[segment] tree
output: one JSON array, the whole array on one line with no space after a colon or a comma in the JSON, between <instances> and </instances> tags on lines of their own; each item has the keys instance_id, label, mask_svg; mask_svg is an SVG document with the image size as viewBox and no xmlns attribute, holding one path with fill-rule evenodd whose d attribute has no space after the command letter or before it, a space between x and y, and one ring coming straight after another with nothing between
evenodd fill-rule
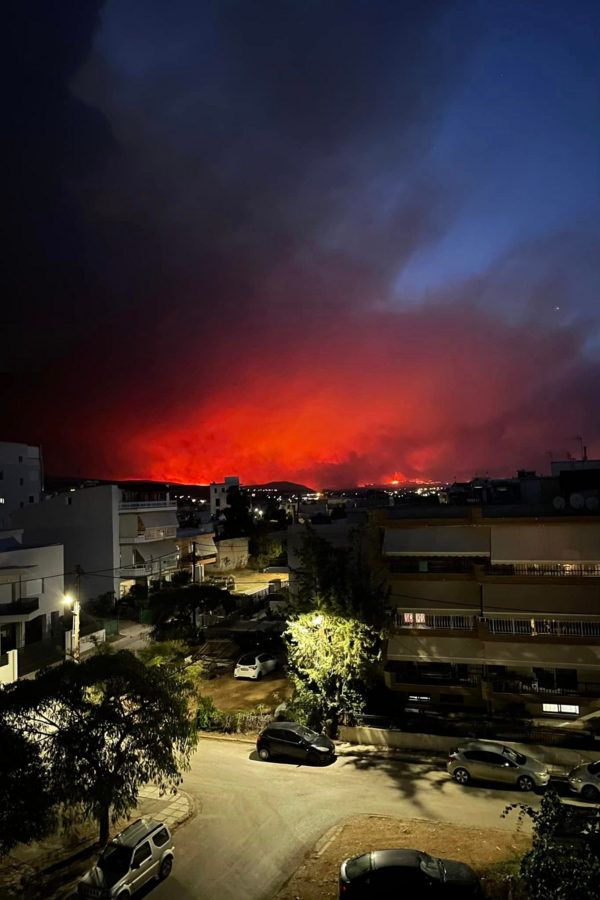
<instances>
[{"instance_id":1,"label":"tree","mask_svg":"<svg viewBox=\"0 0 600 900\"><path fill-rule=\"evenodd\" d=\"M201 643L203 631L196 625L196 616L198 612L211 613L221 607L227 612L235 606L235 601L229 592L208 584L190 584L182 587L168 585L161 590L151 594L149 606L152 618L151 638L156 641L181 640L190 645Z\"/></svg>"},{"instance_id":2,"label":"tree","mask_svg":"<svg viewBox=\"0 0 600 900\"><path fill-rule=\"evenodd\" d=\"M330 733L335 734L340 721L351 721L363 710L366 693L379 671L387 620L385 608L387 592L383 584L374 580L368 561L368 532L357 531L350 536L349 547L335 547L309 526L299 556L303 567L298 573L299 588L295 602L297 610L288 622L288 628L284 636L288 647L288 672L295 686L294 701L310 711Z\"/></svg>"},{"instance_id":3,"label":"tree","mask_svg":"<svg viewBox=\"0 0 600 900\"><path fill-rule=\"evenodd\" d=\"M99 824L100 844L107 843L110 823L126 815L137 804L139 787L153 780L164 790L178 783L196 742L196 729L189 710L189 702L195 692L192 684L183 677L174 677L160 666L148 668L132 652L123 650L113 654L94 655L79 664L70 662L38 673L36 679L20 681L0 692L0 716L14 733L36 745L45 762L55 793L72 812L74 819L92 816Z\"/></svg>"},{"instance_id":4,"label":"tree","mask_svg":"<svg viewBox=\"0 0 600 900\"><path fill-rule=\"evenodd\" d=\"M519 818L529 817L533 823L532 849L523 856L520 867L520 876L532 900L600 900L600 859L598 855L598 839L600 835L600 813L597 809L592 819L583 824L577 813L564 804L553 789L544 794L539 811L524 804L512 804L504 810L504 817L515 809L519 809ZM595 841L594 849L589 845Z\"/></svg>"},{"instance_id":5,"label":"tree","mask_svg":"<svg viewBox=\"0 0 600 900\"><path fill-rule=\"evenodd\" d=\"M355 718L364 708L364 693L371 685L381 657L382 635L377 629L352 617L344 617L326 612L302 614L289 623L284 637L288 648L288 668L301 704L311 703L323 727L335 734L340 721ZM312 695L310 701L306 695Z\"/></svg>"},{"instance_id":6,"label":"tree","mask_svg":"<svg viewBox=\"0 0 600 900\"><path fill-rule=\"evenodd\" d=\"M249 545L250 555L250 566L256 570L260 570L268 566L271 559L279 556L282 552L283 543L280 540L272 538L267 532L262 531L255 534L251 540Z\"/></svg>"},{"instance_id":7,"label":"tree","mask_svg":"<svg viewBox=\"0 0 600 900\"><path fill-rule=\"evenodd\" d=\"M20 843L28 843L41 840L54 830L56 822L56 799L51 790L52 782L48 775L46 763L41 754L39 746L26 736L8 726L4 721L0 721L0 784L2 788L2 801L0 805L0 856L4 855Z\"/></svg>"},{"instance_id":8,"label":"tree","mask_svg":"<svg viewBox=\"0 0 600 900\"><path fill-rule=\"evenodd\" d=\"M225 521L224 535L229 538L233 538L243 536L250 536L254 530L254 524L252 516L250 512L251 500L247 492L236 485L229 487L227 494L227 505L223 510Z\"/></svg>"}]
</instances>

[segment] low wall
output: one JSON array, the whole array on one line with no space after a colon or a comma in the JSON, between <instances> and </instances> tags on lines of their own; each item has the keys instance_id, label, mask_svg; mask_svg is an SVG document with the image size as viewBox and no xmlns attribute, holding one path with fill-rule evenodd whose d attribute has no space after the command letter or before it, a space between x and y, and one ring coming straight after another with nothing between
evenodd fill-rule
<instances>
[{"instance_id":1,"label":"low wall","mask_svg":"<svg viewBox=\"0 0 600 900\"><path fill-rule=\"evenodd\" d=\"M374 728L341 726L340 731L340 739L347 742L400 749L445 753L468 740L467 738L453 737L438 735L421 734ZM541 745L523 744L505 741L499 743L513 748L550 766L570 768L580 764L600 760L600 747L596 750L579 750Z\"/></svg>"},{"instance_id":2,"label":"low wall","mask_svg":"<svg viewBox=\"0 0 600 900\"><path fill-rule=\"evenodd\" d=\"M0 666L0 684L8 684L17 680L18 676L18 654L16 650L12 650L7 652L7 664Z\"/></svg>"}]
</instances>

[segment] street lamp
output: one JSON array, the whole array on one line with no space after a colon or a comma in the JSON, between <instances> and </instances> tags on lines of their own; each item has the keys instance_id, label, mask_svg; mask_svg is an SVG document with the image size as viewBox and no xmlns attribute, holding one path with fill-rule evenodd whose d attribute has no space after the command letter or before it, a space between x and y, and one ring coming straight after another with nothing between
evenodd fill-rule
<instances>
[{"instance_id":1,"label":"street lamp","mask_svg":"<svg viewBox=\"0 0 600 900\"><path fill-rule=\"evenodd\" d=\"M63 601L67 606L72 607L73 622L72 623L72 644L71 649L73 658L75 662L79 662L80 654L80 601L66 594Z\"/></svg>"}]
</instances>

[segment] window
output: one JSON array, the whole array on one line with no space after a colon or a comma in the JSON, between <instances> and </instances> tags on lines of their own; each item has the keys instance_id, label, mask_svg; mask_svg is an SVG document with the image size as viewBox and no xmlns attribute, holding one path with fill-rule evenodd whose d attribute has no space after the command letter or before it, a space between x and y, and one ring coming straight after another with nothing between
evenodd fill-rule
<instances>
[{"instance_id":1,"label":"window","mask_svg":"<svg viewBox=\"0 0 600 900\"><path fill-rule=\"evenodd\" d=\"M153 835L152 839L154 844L158 847L162 847L169 840L169 836L168 832L166 828L161 828L157 833Z\"/></svg>"},{"instance_id":2,"label":"window","mask_svg":"<svg viewBox=\"0 0 600 900\"><path fill-rule=\"evenodd\" d=\"M259 662L265 662L271 660L272 658L269 654L265 653L261 654L257 658Z\"/></svg>"},{"instance_id":3,"label":"window","mask_svg":"<svg viewBox=\"0 0 600 900\"><path fill-rule=\"evenodd\" d=\"M220 499L215 499L215 506L218 507L220 506Z\"/></svg>"},{"instance_id":4,"label":"window","mask_svg":"<svg viewBox=\"0 0 600 900\"><path fill-rule=\"evenodd\" d=\"M570 715L574 715L578 716L580 712L580 707L577 705L554 703L542 703L543 712L548 713Z\"/></svg>"},{"instance_id":5,"label":"window","mask_svg":"<svg viewBox=\"0 0 600 900\"><path fill-rule=\"evenodd\" d=\"M35 498L34 495L29 495L29 503L33 503L35 502Z\"/></svg>"},{"instance_id":6,"label":"window","mask_svg":"<svg viewBox=\"0 0 600 900\"><path fill-rule=\"evenodd\" d=\"M4 504L5 503L5 499L4 497L0 497L0 504Z\"/></svg>"},{"instance_id":7,"label":"window","mask_svg":"<svg viewBox=\"0 0 600 900\"><path fill-rule=\"evenodd\" d=\"M152 852L150 847L150 843L147 841L137 849L134 854L132 862L132 868L138 867L147 859L152 856Z\"/></svg>"},{"instance_id":8,"label":"window","mask_svg":"<svg viewBox=\"0 0 600 900\"><path fill-rule=\"evenodd\" d=\"M414 614L412 613L404 613L403 620L404 618L404 624L406 625L410 625L414 624Z\"/></svg>"},{"instance_id":9,"label":"window","mask_svg":"<svg viewBox=\"0 0 600 900\"><path fill-rule=\"evenodd\" d=\"M3 480L3 470L0 470L0 480Z\"/></svg>"},{"instance_id":10,"label":"window","mask_svg":"<svg viewBox=\"0 0 600 900\"><path fill-rule=\"evenodd\" d=\"M23 456L19 455L18 460L19 458L19 463L23 463L24 459L23 461Z\"/></svg>"},{"instance_id":11,"label":"window","mask_svg":"<svg viewBox=\"0 0 600 900\"><path fill-rule=\"evenodd\" d=\"M431 695L408 695L409 702L427 702L431 701Z\"/></svg>"},{"instance_id":12,"label":"window","mask_svg":"<svg viewBox=\"0 0 600 900\"><path fill-rule=\"evenodd\" d=\"M72 499L70 496L66 496L65 499L65 505L72 505Z\"/></svg>"},{"instance_id":13,"label":"window","mask_svg":"<svg viewBox=\"0 0 600 900\"><path fill-rule=\"evenodd\" d=\"M19 485L22 486L24 485L24 480L25 479L21 478L19 480Z\"/></svg>"},{"instance_id":14,"label":"window","mask_svg":"<svg viewBox=\"0 0 600 900\"><path fill-rule=\"evenodd\" d=\"M302 739L300 735L292 731L283 731L282 735L282 739L291 743L297 744L301 743Z\"/></svg>"}]
</instances>

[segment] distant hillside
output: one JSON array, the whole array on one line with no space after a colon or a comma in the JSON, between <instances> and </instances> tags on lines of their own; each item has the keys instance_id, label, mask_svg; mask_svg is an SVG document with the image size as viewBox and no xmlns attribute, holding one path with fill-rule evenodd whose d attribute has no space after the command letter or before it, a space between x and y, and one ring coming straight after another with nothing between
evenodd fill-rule
<instances>
[{"instance_id":1,"label":"distant hillside","mask_svg":"<svg viewBox=\"0 0 600 900\"><path fill-rule=\"evenodd\" d=\"M246 487L290 493L315 493L314 489L305 485L303 485L287 481L275 481L263 484L257 484L245 485Z\"/></svg>"}]
</instances>

